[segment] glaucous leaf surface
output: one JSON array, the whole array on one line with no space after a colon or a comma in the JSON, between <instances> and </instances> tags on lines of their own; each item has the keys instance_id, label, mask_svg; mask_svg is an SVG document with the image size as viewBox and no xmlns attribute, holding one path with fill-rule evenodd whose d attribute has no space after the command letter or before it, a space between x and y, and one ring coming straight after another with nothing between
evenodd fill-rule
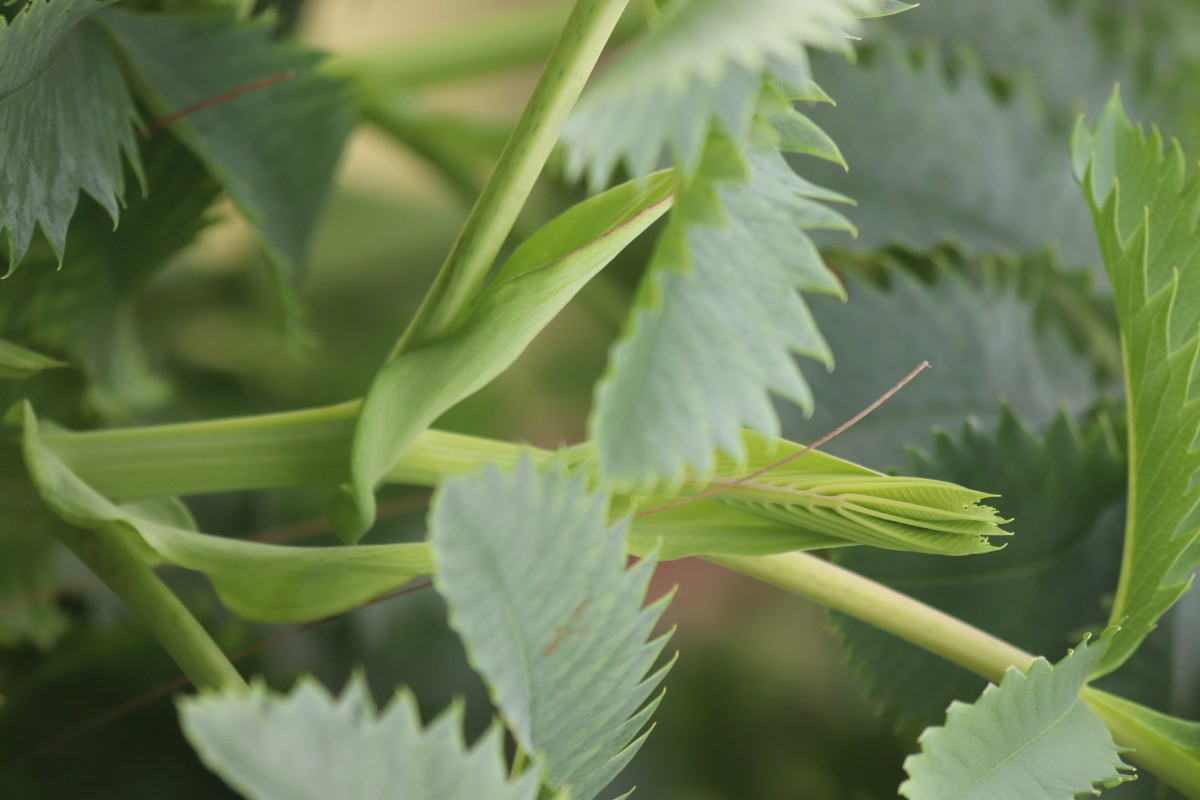
<instances>
[{"instance_id":1,"label":"glaucous leaf surface","mask_svg":"<svg viewBox=\"0 0 1200 800\"><path fill-rule=\"evenodd\" d=\"M567 210L520 245L467 310L464 320L449 335L396 357L379 371L364 401L356 427L351 464L352 485L342 488L331 503L331 517L341 537L356 542L374 521L374 489L418 435L446 410L480 389L511 365L530 343L590 279L669 208L672 201L671 173L661 173L618 186Z\"/></svg>"},{"instance_id":2,"label":"glaucous leaf surface","mask_svg":"<svg viewBox=\"0 0 1200 800\"><path fill-rule=\"evenodd\" d=\"M811 410L811 391L791 354L800 353L830 366L833 359L798 290L841 296L841 286L825 265L806 232L818 228L849 230L845 219L819 201L844 201L795 174L772 143L761 142L742 153L727 138L712 136L696 179L679 187L677 205L659 241L622 336L611 352L608 370L598 386L589 431L597 446L602 477L622 488L679 482L686 468L702 474L713 468L717 449L740 458L742 427L778 436L779 422L768 394L773 393Z\"/></svg>"},{"instance_id":3,"label":"glaucous leaf surface","mask_svg":"<svg viewBox=\"0 0 1200 800\"><path fill-rule=\"evenodd\" d=\"M259 681L246 692L207 693L180 700L179 709L183 731L206 765L249 800L326 800L337 797L379 800L536 800L539 788L539 770L535 767L510 782L503 754L503 735L496 725L471 748L463 742L462 705L454 705L427 726L422 726L416 700L409 691L399 691L384 710L377 711L364 679L357 673L339 698L334 698L313 678L303 678L288 695L275 694Z\"/></svg>"},{"instance_id":4,"label":"glaucous leaf surface","mask_svg":"<svg viewBox=\"0 0 1200 800\"><path fill-rule=\"evenodd\" d=\"M540 472L525 458L507 474L493 467L447 481L435 498L430 518L430 537L438 567L434 584L450 607L450 624L462 637L469 659L488 685L494 701L524 751L540 755L550 786L568 791L574 800L591 800L610 783L636 753L646 736L640 733L658 704L658 698L646 702L665 675L667 667L647 676L667 638L648 641L667 599L642 607L655 561L649 558L626 570L625 525L606 526L606 495L585 490L583 473L570 477L557 465Z\"/></svg>"},{"instance_id":5,"label":"glaucous leaf surface","mask_svg":"<svg viewBox=\"0 0 1200 800\"><path fill-rule=\"evenodd\" d=\"M1078 695L1104 647L1103 641L1089 648L1085 641L1054 666L1039 657L1025 675L1011 667L998 686L989 685L974 704L953 703L948 710L945 726L926 730L921 738L922 752L907 759L904 766L910 777L899 789L908 800L1012 800L1066 800L1132 779L1132 768L1124 764L1108 730Z\"/></svg>"},{"instance_id":6,"label":"glaucous leaf surface","mask_svg":"<svg viewBox=\"0 0 1200 800\"><path fill-rule=\"evenodd\" d=\"M271 40L271 22L264 18L252 24L237 24L231 11L154 15L111 9L99 17L130 63L138 87L149 106L160 118L220 97L222 101L171 123L171 131L183 141L222 185L260 235L274 261L292 272L306 262L312 234L353 121L347 93L339 81L318 71L319 55L298 45ZM259 81L287 74L286 80L232 97L222 96Z\"/></svg>"},{"instance_id":7,"label":"glaucous leaf surface","mask_svg":"<svg viewBox=\"0 0 1200 800\"><path fill-rule=\"evenodd\" d=\"M1090 205L1116 302L1124 355L1130 471L1124 557L1110 620L1120 625L1097 668L1104 675L1121 665L1186 589L1190 575L1200 561L1194 544L1200 537L1200 522L1195 517L1200 491L1192 480L1200 464L1200 451L1193 449L1200 426L1200 403L1195 396L1195 365L1200 349L1200 251L1195 246L1200 205L1200 181L1187 177L1184 157L1178 145L1165 152L1157 130L1147 136L1128 121L1116 95L1093 131L1078 125L1072 153Z\"/></svg>"},{"instance_id":8,"label":"glaucous leaf surface","mask_svg":"<svg viewBox=\"0 0 1200 800\"><path fill-rule=\"evenodd\" d=\"M24 452L29 473L44 503L67 524L94 531L96 535L132 537L149 563L164 562L205 573L228 608L246 619L262 622L290 622L322 618L355 608L434 568L427 544L403 544L350 547L301 547L265 544L197 533L189 514L181 504L168 500L117 505L95 491L71 471L38 438L38 424L29 405L24 406Z\"/></svg>"},{"instance_id":9,"label":"glaucous leaf surface","mask_svg":"<svg viewBox=\"0 0 1200 800\"><path fill-rule=\"evenodd\" d=\"M801 80L808 80L806 46L848 51L849 32L858 28L858 19L879 6L870 0L747 0L733 6L721 0L686 0L671 4L661 20L632 44L627 52L595 81L580 101L563 131L568 176L586 175L592 187L604 185L615 168L624 163L635 176L655 169L666 148L683 172L689 174L698 166L711 125L715 122L736 142L743 143L748 134L764 70L785 70Z\"/></svg>"},{"instance_id":10,"label":"glaucous leaf surface","mask_svg":"<svg viewBox=\"0 0 1200 800\"><path fill-rule=\"evenodd\" d=\"M0 143L0 230L6 234L9 274L15 269L29 247L36 227L40 227L61 265L68 225L82 190L97 201L115 223L125 188L123 156L139 169L133 131L136 113L122 75L118 56L102 32L88 19L111 3L104 0L32 0L8 23L0 16L0 130L5 131Z\"/></svg>"}]
</instances>

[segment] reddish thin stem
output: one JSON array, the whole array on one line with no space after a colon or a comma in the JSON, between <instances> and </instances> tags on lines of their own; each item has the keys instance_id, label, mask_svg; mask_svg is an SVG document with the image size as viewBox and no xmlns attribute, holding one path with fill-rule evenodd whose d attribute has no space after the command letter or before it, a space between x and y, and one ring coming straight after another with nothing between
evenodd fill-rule
<instances>
[{"instance_id":1,"label":"reddish thin stem","mask_svg":"<svg viewBox=\"0 0 1200 800\"><path fill-rule=\"evenodd\" d=\"M136 135L140 138L144 138L157 131L168 126L181 119L214 106L218 105L238 97L290 79L295 75L295 70L287 70L242 85L194 104L172 113L153 122L144 128L137 130Z\"/></svg>"},{"instance_id":2,"label":"reddish thin stem","mask_svg":"<svg viewBox=\"0 0 1200 800\"><path fill-rule=\"evenodd\" d=\"M711 497L719 493L747 483L800 457L833 439L863 419L888 400L930 365L928 361L924 361L898 383L863 410L831 432L799 451L727 484L711 488L698 494L646 510L635 515L633 519L639 519Z\"/></svg>"}]
</instances>

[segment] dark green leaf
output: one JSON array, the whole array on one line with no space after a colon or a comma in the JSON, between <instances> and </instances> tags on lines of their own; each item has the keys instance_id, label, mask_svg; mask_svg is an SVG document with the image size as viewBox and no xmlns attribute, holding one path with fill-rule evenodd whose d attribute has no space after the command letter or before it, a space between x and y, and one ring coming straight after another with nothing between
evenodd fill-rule
<instances>
[{"instance_id":1,"label":"dark green leaf","mask_svg":"<svg viewBox=\"0 0 1200 800\"><path fill-rule=\"evenodd\" d=\"M847 275L848 302L842 305L820 297L813 301L813 315L839 359L839 367L832 375L815 374L810 379L816 399L814 416L806 422L795 411L783 411L788 436L804 441L822 437L880 396L907 372L926 359L933 365L882 406L824 447L842 457L881 468L902 465L906 446L925 443L934 427L955 428L968 418L987 426L997 420L1001 398L1034 427L1045 427L1062 407L1077 416L1092 406L1100 396L1091 365L1074 353L1056 329L1035 327L1033 307L1016 288L983 275L975 282L945 269L935 270L932 283L920 282L904 269L886 270L890 285L885 289ZM987 490L996 488L964 476L949 479Z\"/></svg>"},{"instance_id":2,"label":"dark green leaf","mask_svg":"<svg viewBox=\"0 0 1200 800\"><path fill-rule=\"evenodd\" d=\"M271 41L269 20L237 25L231 13L219 12L162 16L109 10L100 17L128 59L148 104L162 118L208 101L219 101L172 123L171 130L197 155L263 237L264 245L275 261L292 271L306 262L311 236L352 123L347 94L339 82L317 71L319 55L299 46ZM233 97L223 97L234 90L289 75L285 80Z\"/></svg>"},{"instance_id":3,"label":"dark green leaf","mask_svg":"<svg viewBox=\"0 0 1200 800\"><path fill-rule=\"evenodd\" d=\"M948 77L940 57L928 51L916 62L887 40L852 65L834 57L814 61L820 85L839 101L837 107L815 107L808 113L839 145L850 168L846 172L816 163L808 171L815 181L857 199L859 207L849 215L860 234L853 247L868 251L894 242L925 251L949 238L970 253L1023 254L1054 247L1065 266L1087 268L1104 280L1086 209L1071 181L1068 154L1061 134L1044 121L1033 97L1017 85L1005 100L997 99L976 66L965 64L955 77Z\"/></svg>"},{"instance_id":4,"label":"dark green leaf","mask_svg":"<svg viewBox=\"0 0 1200 800\"><path fill-rule=\"evenodd\" d=\"M133 129L136 114L110 42L88 19L112 0L32 0L8 23L0 16L0 132L0 230L6 233L10 274L21 261L39 225L61 264L68 226L81 190L97 200L115 224L125 185L122 154L138 169Z\"/></svg>"}]
</instances>

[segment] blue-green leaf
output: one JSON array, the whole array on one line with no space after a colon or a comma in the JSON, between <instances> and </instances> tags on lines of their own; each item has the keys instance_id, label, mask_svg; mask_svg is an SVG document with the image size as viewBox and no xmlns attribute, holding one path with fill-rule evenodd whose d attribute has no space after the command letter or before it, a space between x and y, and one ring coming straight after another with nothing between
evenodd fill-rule
<instances>
[{"instance_id":1,"label":"blue-green leaf","mask_svg":"<svg viewBox=\"0 0 1200 800\"><path fill-rule=\"evenodd\" d=\"M597 390L596 406L589 422L591 437L598 442L599 466L605 479L623 487L678 481L686 468L703 474L712 468L718 449L740 458L742 426L776 437L780 425L768 393L774 393L811 410L811 392L792 355L799 352L830 366L833 359L797 289L841 296L841 286L824 263L805 231L817 228L849 228L843 217L818 201L845 199L814 186L793 172L778 151L766 142L741 154L724 136L711 138L697 179L681 188L676 208L659 242L623 335L611 354L609 369Z\"/></svg>"},{"instance_id":2,"label":"blue-green leaf","mask_svg":"<svg viewBox=\"0 0 1200 800\"><path fill-rule=\"evenodd\" d=\"M361 673L354 676L340 698L334 698L313 678L303 678L287 696L273 693L258 681L246 692L206 693L179 701L182 730L205 764L250 800L329 800L342 797L357 800L534 800L538 795L540 770L532 769L511 782L506 775L501 729L495 725L472 748L463 742L463 705L455 704L426 727L422 727L416 701L410 691L400 691L386 708L378 712Z\"/></svg>"},{"instance_id":3,"label":"blue-green leaf","mask_svg":"<svg viewBox=\"0 0 1200 800\"><path fill-rule=\"evenodd\" d=\"M1090 648L1084 642L1055 666L1038 657L1026 675L1011 667L998 687L990 684L974 704L953 703L948 710L945 727L927 729L921 738L922 752L905 760L909 778L900 788L901 794L910 800L1065 800L1131 779L1131 768L1125 765L1107 729L1078 695L1103 649L1103 642Z\"/></svg>"},{"instance_id":4,"label":"blue-green leaf","mask_svg":"<svg viewBox=\"0 0 1200 800\"><path fill-rule=\"evenodd\" d=\"M671 149L677 165L689 172L698 165L711 122L718 122L725 133L740 143L748 136L763 72L769 68L781 70L797 85L808 82L806 46L846 51L850 40L847 32L857 29L859 18L879 7L866 0L748 0L733 4L720 0L684 0L672 4L660 22L632 44L628 52L598 78L584 95L563 131L568 175L586 174L592 186L602 186L618 163L626 163L634 174L643 174L655 167L665 148Z\"/></svg>"},{"instance_id":5,"label":"blue-green leaf","mask_svg":"<svg viewBox=\"0 0 1200 800\"><path fill-rule=\"evenodd\" d=\"M435 497L429 533L438 565L435 584L450 606L450 623L464 640L470 660L488 684L494 700L522 748L541 757L551 786L569 790L573 800L590 800L609 784L638 750L645 737L639 735L659 700L646 701L664 676L665 668L647 676L666 639L648 640L666 600L642 608L654 561L649 558L626 570L625 525L606 527L606 496L585 490L582 473L570 478L557 466L538 473L527 458L508 474L492 468L447 482Z\"/></svg>"}]
</instances>

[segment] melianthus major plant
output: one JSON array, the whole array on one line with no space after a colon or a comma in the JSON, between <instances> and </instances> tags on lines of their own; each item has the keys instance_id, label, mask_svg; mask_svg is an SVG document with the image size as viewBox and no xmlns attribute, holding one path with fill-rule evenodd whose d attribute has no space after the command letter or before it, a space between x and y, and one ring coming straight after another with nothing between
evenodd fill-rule
<instances>
[{"instance_id":1,"label":"melianthus major plant","mask_svg":"<svg viewBox=\"0 0 1200 800\"><path fill-rule=\"evenodd\" d=\"M1046 798L1173 791L1200 797L1200 727L1172 715L1160 690L1178 664L1144 647L1200 563L1195 487L1196 225L1199 199L1180 147L1130 124L1111 79L1126 77L1137 112L1166 114L1190 143L1184 36L1192 21L1169 4L1151 5L1124 29L1102 24L1116 9L1035 4L905 10L889 0L683 0L628 10L620 0L581 0L552 26L556 40L537 84L436 278L361 399L304 410L138 426L110 424L162 406L159 387L126 305L205 224L207 209L223 191L258 233L282 293L300 265L355 113L418 149L465 190L461 130L424 121L406 103L424 65L401 58L328 59L279 40L247 4L36 0L6 7L0 40L0 213L10 268L0 309L0 373L8 400L2 459L2 595L17 598L56 580L61 543L105 581L201 691L178 702L184 734L208 766L245 797L599 797L640 749L671 663L656 666L667 638L653 632L667 599L644 605L656 561L696 556L829 606L854 662L903 729L924 730L899 791L908 798ZM229 612L256 623L305 622L349 611L429 574L500 718L478 742L464 744L461 704L425 724L407 690L377 711L361 676L336 697L310 679L283 695L243 678L205 627L154 570L165 563L204 574ZM554 452L435 429L433 423L503 373L586 285L655 226L654 246L596 392L586 442ZM323 487L340 546L296 547L201 533L180 496L290 487ZM880 466L967 410L983 420L911 457L907 475L886 474L779 439L783 424L806 438L863 405L852 392L964 340L978 345L929 396L917 384L830 447ZM377 492L387 483L438 487L421 542L360 544L378 520ZM533 186L557 147L566 181L584 180L593 192L504 252ZM60 608L40 602L3 616L2 642L50 649L70 624ZM633 40L584 88L614 31ZM1065 56L1052 37L1082 31L1081 52ZM858 65L845 59L858 32L869 36ZM815 417L805 428L772 395ZM853 244L818 233L853 229L863 230ZM1147 54L1138 36L1169 43Z\"/></svg>"}]
</instances>

